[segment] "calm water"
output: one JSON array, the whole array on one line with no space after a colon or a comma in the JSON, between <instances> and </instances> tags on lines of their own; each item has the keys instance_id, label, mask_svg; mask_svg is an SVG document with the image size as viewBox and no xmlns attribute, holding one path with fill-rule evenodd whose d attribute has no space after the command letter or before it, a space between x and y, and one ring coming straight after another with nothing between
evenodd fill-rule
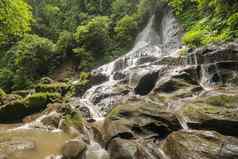
<instances>
[{"instance_id":1,"label":"calm water","mask_svg":"<svg viewBox=\"0 0 238 159\"><path fill-rule=\"evenodd\" d=\"M63 145L69 138L67 135L62 132L49 132L38 130L16 130L14 131L9 131L11 132L5 131L0 131L0 154L7 154L7 156L11 159L43 159L50 155L59 155L61 149ZM17 145L13 143L16 141L27 141L34 142L36 146L34 149L28 150L19 150L20 149L25 146L19 144L18 149L19 147L18 151L14 151L14 146Z\"/></svg>"}]
</instances>

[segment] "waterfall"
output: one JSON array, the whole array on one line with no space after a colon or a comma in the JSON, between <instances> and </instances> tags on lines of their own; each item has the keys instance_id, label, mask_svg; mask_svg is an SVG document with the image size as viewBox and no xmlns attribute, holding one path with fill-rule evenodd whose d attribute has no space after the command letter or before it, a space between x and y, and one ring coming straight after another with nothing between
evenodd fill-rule
<instances>
[{"instance_id":1,"label":"waterfall","mask_svg":"<svg viewBox=\"0 0 238 159\"><path fill-rule=\"evenodd\" d=\"M131 70L140 68L140 66L146 66L156 70L160 69L161 67L157 65L154 67L150 60L142 62L138 62L140 59L148 57L153 57L153 59L159 59L165 56L173 56L178 53L178 49L180 48L179 25L176 20L171 11L167 8L164 8L163 14L157 15L152 15L144 29L138 35L135 41L133 48L126 54L113 61L98 68L91 72L100 73L108 77L109 80L101 84L92 87L86 91L82 98L77 98L78 105L86 107L90 110L91 116L92 118L101 120L106 113L105 110L109 109L118 100L120 100L120 96L114 98L113 91L113 87L117 85L121 80L114 80L114 74L118 72L125 74L128 78L132 77ZM95 104L94 99L99 97L102 96L103 100L99 99L100 101ZM156 16L161 16L161 21L155 23ZM159 28L163 32L158 32Z\"/></svg>"}]
</instances>

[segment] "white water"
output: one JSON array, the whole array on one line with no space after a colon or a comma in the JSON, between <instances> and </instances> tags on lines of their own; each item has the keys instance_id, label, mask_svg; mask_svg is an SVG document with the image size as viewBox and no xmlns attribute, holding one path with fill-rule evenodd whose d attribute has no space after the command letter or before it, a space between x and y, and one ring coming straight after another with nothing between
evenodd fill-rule
<instances>
[{"instance_id":1,"label":"white water","mask_svg":"<svg viewBox=\"0 0 238 159\"><path fill-rule=\"evenodd\" d=\"M87 150L85 156L86 159L109 159L109 155L107 151L103 148L102 147L100 144L95 141L93 134L93 132L90 132L90 130L86 128L84 128L85 131L89 138L90 143L87 147Z\"/></svg>"},{"instance_id":2,"label":"white water","mask_svg":"<svg viewBox=\"0 0 238 159\"><path fill-rule=\"evenodd\" d=\"M142 68L139 68L139 66L146 67L150 68L150 72L152 69L157 70L161 67L157 65L153 66L152 62L146 62L142 64L137 64L137 61L143 57L153 57L158 59L164 56L177 56L180 45L179 34L179 26L176 20L173 16L171 11L167 11L163 16L161 23L161 25L156 27L161 27L162 33L158 34L154 28L155 18L154 14L149 20L147 25L141 33L137 36L135 44L131 51L108 64L106 64L92 71L92 72L101 73L107 76L109 80L99 85L94 86L86 91L81 99L76 101L80 103L79 105L86 107L90 110L91 117L95 119L101 119L105 115L104 108L107 108L114 104L115 97L113 95L113 86L117 85L119 81L114 80L113 77L116 72L120 72L127 75L130 83L131 71L133 69L141 69L137 71L142 71ZM99 95L101 95L105 93L108 97L105 99L103 99L103 103L94 104L93 99ZM117 100L121 100L119 96Z\"/></svg>"}]
</instances>

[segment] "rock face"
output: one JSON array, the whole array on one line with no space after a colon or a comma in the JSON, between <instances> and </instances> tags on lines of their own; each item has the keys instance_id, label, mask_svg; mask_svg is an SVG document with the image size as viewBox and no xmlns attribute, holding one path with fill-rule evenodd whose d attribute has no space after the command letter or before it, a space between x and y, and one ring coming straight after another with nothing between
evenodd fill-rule
<instances>
[{"instance_id":1,"label":"rock face","mask_svg":"<svg viewBox=\"0 0 238 159\"><path fill-rule=\"evenodd\" d=\"M57 100L58 99L60 99L60 95L57 93L36 93L34 94L33 94L24 98L21 97L17 95L9 95L5 97L2 97L2 105L0 105L0 122L15 122L20 120L26 116L31 114L39 112L43 110L47 107L47 104L51 103Z\"/></svg>"},{"instance_id":2,"label":"rock face","mask_svg":"<svg viewBox=\"0 0 238 159\"><path fill-rule=\"evenodd\" d=\"M185 131L181 131L175 132L169 135L168 137L161 146L164 151L167 155L169 157L172 159L219 159L233 159L238 158L238 139L230 137L227 137L215 132L211 131L197 131L195 130Z\"/></svg>"},{"instance_id":3,"label":"rock face","mask_svg":"<svg viewBox=\"0 0 238 159\"><path fill-rule=\"evenodd\" d=\"M225 135L234 136L238 137L238 118L237 114L238 114L237 110L238 106L238 96L236 95L227 95L222 94L218 95L215 95L207 97L202 97L195 99L184 105L182 109L180 111L180 116L183 116L187 123L190 128L199 129L204 129L215 130Z\"/></svg>"}]
</instances>

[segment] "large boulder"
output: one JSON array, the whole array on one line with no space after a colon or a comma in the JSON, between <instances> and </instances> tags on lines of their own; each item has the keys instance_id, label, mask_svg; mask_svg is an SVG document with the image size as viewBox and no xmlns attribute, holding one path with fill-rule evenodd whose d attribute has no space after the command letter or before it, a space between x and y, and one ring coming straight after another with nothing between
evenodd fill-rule
<instances>
[{"instance_id":1,"label":"large boulder","mask_svg":"<svg viewBox=\"0 0 238 159\"><path fill-rule=\"evenodd\" d=\"M236 42L229 42L231 43L214 44L207 46L199 48L191 52L189 52L188 57L188 64L194 64L198 65L203 64L207 64L221 62L238 61L238 43Z\"/></svg>"},{"instance_id":2,"label":"large boulder","mask_svg":"<svg viewBox=\"0 0 238 159\"><path fill-rule=\"evenodd\" d=\"M86 142L85 144L82 140L78 139L72 139L74 140L67 141L63 147L62 150L63 158L66 159L81 159L83 155L83 154L87 148Z\"/></svg>"},{"instance_id":3,"label":"large boulder","mask_svg":"<svg viewBox=\"0 0 238 159\"><path fill-rule=\"evenodd\" d=\"M66 95L69 90L70 90L70 86L65 83L55 82L53 83L47 84L43 84L41 83L36 85L35 87L35 91L38 92L43 92L54 93L58 93L62 95L62 96Z\"/></svg>"},{"instance_id":4,"label":"large boulder","mask_svg":"<svg viewBox=\"0 0 238 159\"><path fill-rule=\"evenodd\" d=\"M25 117L25 116L29 115L33 113L39 112L45 109L46 108L48 103L51 103L56 101L60 99L60 95L56 93L35 93L25 98L15 95L10 95L12 96L6 99L8 100L3 99L2 101L3 105L0 106L0 122L13 122L18 121Z\"/></svg>"},{"instance_id":5,"label":"large boulder","mask_svg":"<svg viewBox=\"0 0 238 159\"><path fill-rule=\"evenodd\" d=\"M227 137L213 131L201 131L193 130L185 131L187 130L182 130L180 131L174 132L168 136L168 137L164 142L161 147L161 148L169 158L174 159L234 159L238 158L238 139L231 137Z\"/></svg>"},{"instance_id":6,"label":"large boulder","mask_svg":"<svg viewBox=\"0 0 238 159\"><path fill-rule=\"evenodd\" d=\"M112 140L111 144L110 142L109 150L111 158L112 159L137 159L141 157L142 157L140 153L139 147L137 143L135 141L127 140L118 138L113 140Z\"/></svg>"},{"instance_id":7,"label":"large boulder","mask_svg":"<svg viewBox=\"0 0 238 159\"><path fill-rule=\"evenodd\" d=\"M173 112L167 111L167 107L162 103L163 99L160 100L158 96L157 98L133 99L127 101L115 107L108 115L104 124L104 137L107 144L114 138L117 137L129 139L133 138L137 136L147 136L153 134L157 135L159 139L160 138L165 138L168 134L181 128L180 124L176 116Z\"/></svg>"},{"instance_id":8,"label":"large boulder","mask_svg":"<svg viewBox=\"0 0 238 159\"><path fill-rule=\"evenodd\" d=\"M223 134L233 136L238 136L238 102L238 96L236 95L231 95L217 94L219 95L214 95L206 97L200 97L188 102L183 106L179 112L179 116L183 117L187 124L190 128L199 129L204 129L215 130Z\"/></svg>"}]
</instances>

